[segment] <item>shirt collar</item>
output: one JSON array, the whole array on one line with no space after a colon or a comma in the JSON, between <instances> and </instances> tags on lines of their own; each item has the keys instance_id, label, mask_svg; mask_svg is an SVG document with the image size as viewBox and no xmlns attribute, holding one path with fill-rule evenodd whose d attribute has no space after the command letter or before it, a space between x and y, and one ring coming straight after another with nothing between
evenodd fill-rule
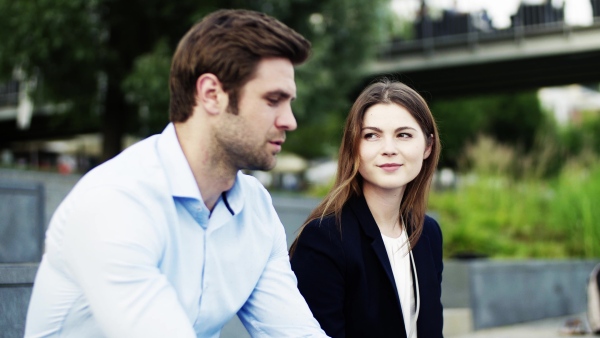
<instances>
[{"instance_id":1,"label":"shirt collar","mask_svg":"<svg viewBox=\"0 0 600 338\"><path fill-rule=\"evenodd\" d=\"M172 196L176 197L191 198L203 201L201 194L199 190L191 169L178 140L175 128L173 123L169 123L160 136L158 141L157 148L171 192ZM224 192L220 198L231 214L237 214L241 211L243 204L243 193L240 181L243 173L238 172L233 187L228 191Z\"/></svg>"},{"instance_id":2,"label":"shirt collar","mask_svg":"<svg viewBox=\"0 0 600 338\"><path fill-rule=\"evenodd\" d=\"M191 169L178 140L173 123L169 123L160 136L157 145L157 149L171 192L172 196L178 197L193 198L202 201L201 195Z\"/></svg>"},{"instance_id":3,"label":"shirt collar","mask_svg":"<svg viewBox=\"0 0 600 338\"><path fill-rule=\"evenodd\" d=\"M228 208L230 212L233 211L233 214L238 214L241 210L244 202L242 185L241 182L243 178L242 177L244 174L240 171L238 171L233 187L228 191L224 192L221 197L221 198Z\"/></svg>"}]
</instances>

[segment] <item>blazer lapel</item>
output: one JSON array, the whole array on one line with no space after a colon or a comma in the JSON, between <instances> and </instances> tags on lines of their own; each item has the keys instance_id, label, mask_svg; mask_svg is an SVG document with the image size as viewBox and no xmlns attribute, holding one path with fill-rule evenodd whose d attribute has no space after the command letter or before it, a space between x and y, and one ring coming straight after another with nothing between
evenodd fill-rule
<instances>
[{"instance_id":1,"label":"blazer lapel","mask_svg":"<svg viewBox=\"0 0 600 338\"><path fill-rule=\"evenodd\" d=\"M416 300L421 298L420 296L420 291L417 295L417 289L421 283L420 277L424 274L420 273L421 271L422 263L420 263L423 259L423 245L418 245L422 241L428 241L422 233L417 243L416 248L410 247L413 256L414 264L411 260L410 264L413 281L413 295L416 303ZM409 239L412 234L413 230L411 227L406 227L407 235ZM406 224L410 224L411 220L411 216L409 214ZM415 302L415 307L417 305Z\"/></svg>"},{"instance_id":2,"label":"blazer lapel","mask_svg":"<svg viewBox=\"0 0 600 338\"><path fill-rule=\"evenodd\" d=\"M382 266L385 271L389 281L394 289L396 301L401 314L402 312L398 292L387 252L379 229L369 209L364 196L353 197L350 201L351 209L367 237L371 239L371 245Z\"/></svg>"}]
</instances>

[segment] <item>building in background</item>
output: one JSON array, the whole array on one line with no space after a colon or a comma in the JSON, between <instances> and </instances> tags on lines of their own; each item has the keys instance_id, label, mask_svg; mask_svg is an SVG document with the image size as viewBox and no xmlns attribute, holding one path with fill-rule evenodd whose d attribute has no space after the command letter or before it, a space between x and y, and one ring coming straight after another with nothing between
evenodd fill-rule
<instances>
[{"instance_id":1,"label":"building in background","mask_svg":"<svg viewBox=\"0 0 600 338\"><path fill-rule=\"evenodd\" d=\"M556 120L559 125L576 124L580 122L583 112L592 112L596 111L600 113L600 93L598 86L585 86L577 84L567 86L542 88L538 92L538 96L541 104L544 109L553 113Z\"/></svg>"}]
</instances>

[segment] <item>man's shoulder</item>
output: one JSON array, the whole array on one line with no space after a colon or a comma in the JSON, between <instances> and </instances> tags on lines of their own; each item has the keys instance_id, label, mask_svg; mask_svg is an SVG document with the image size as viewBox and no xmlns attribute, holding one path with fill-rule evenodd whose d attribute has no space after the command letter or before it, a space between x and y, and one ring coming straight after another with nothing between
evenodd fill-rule
<instances>
[{"instance_id":1,"label":"man's shoulder","mask_svg":"<svg viewBox=\"0 0 600 338\"><path fill-rule=\"evenodd\" d=\"M237 175L237 179L243 187L247 189L251 189L253 191L265 191L266 193L266 189L263 185L257 178L250 174L245 173L240 171Z\"/></svg>"},{"instance_id":2,"label":"man's shoulder","mask_svg":"<svg viewBox=\"0 0 600 338\"><path fill-rule=\"evenodd\" d=\"M156 142L158 137L155 135L141 141L129 147L113 158L93 169L81 178L76 187L79 190L85 190L97 188L122 189L132 194L143 193L145 194L152 190L161 189L165 186L164 179L164 174L156 150Z\"/></svg>"},{"instance_id":3,"label":"man's shoulder","mask_svg":"<svg viewBox=\"0 0 600 338\"><path fill-rule=\"evenodd\" d=\"M237 175L236 179L243 194L246 202L251 203L256 203L260 204L267 203L272 204L272 199L270 194L260 181L255 177L251 175L241 172Z\"/></svg>"}]
</instances>

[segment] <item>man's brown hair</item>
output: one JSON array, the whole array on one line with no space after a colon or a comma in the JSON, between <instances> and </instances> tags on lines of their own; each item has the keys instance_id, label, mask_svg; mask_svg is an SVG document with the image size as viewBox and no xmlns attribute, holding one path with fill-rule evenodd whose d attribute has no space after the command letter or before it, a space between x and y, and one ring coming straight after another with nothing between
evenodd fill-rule
<instances>
[{"instance_id":1,"label":"man's brown hair","mask_svg":"<svg viewBox=\"0 0 600 338\"><path fill-rule=\"evenodd\" d=\"M265 14L247 10L219 10L208 15L192 27L181 40L173 57L170 74L170 121L175 122L185 122L191 115L196 102L196 81L202 74L209 73L214 74L222 84L223 90L229 94L229 108L232 113L237 114L239 94L240 90L254 75L257 65L263 58L272 57L288 58L294 65L303 63L308 57L310 52L310 43L302 36L276 19Z\"/></svg>"}]
</instances>

